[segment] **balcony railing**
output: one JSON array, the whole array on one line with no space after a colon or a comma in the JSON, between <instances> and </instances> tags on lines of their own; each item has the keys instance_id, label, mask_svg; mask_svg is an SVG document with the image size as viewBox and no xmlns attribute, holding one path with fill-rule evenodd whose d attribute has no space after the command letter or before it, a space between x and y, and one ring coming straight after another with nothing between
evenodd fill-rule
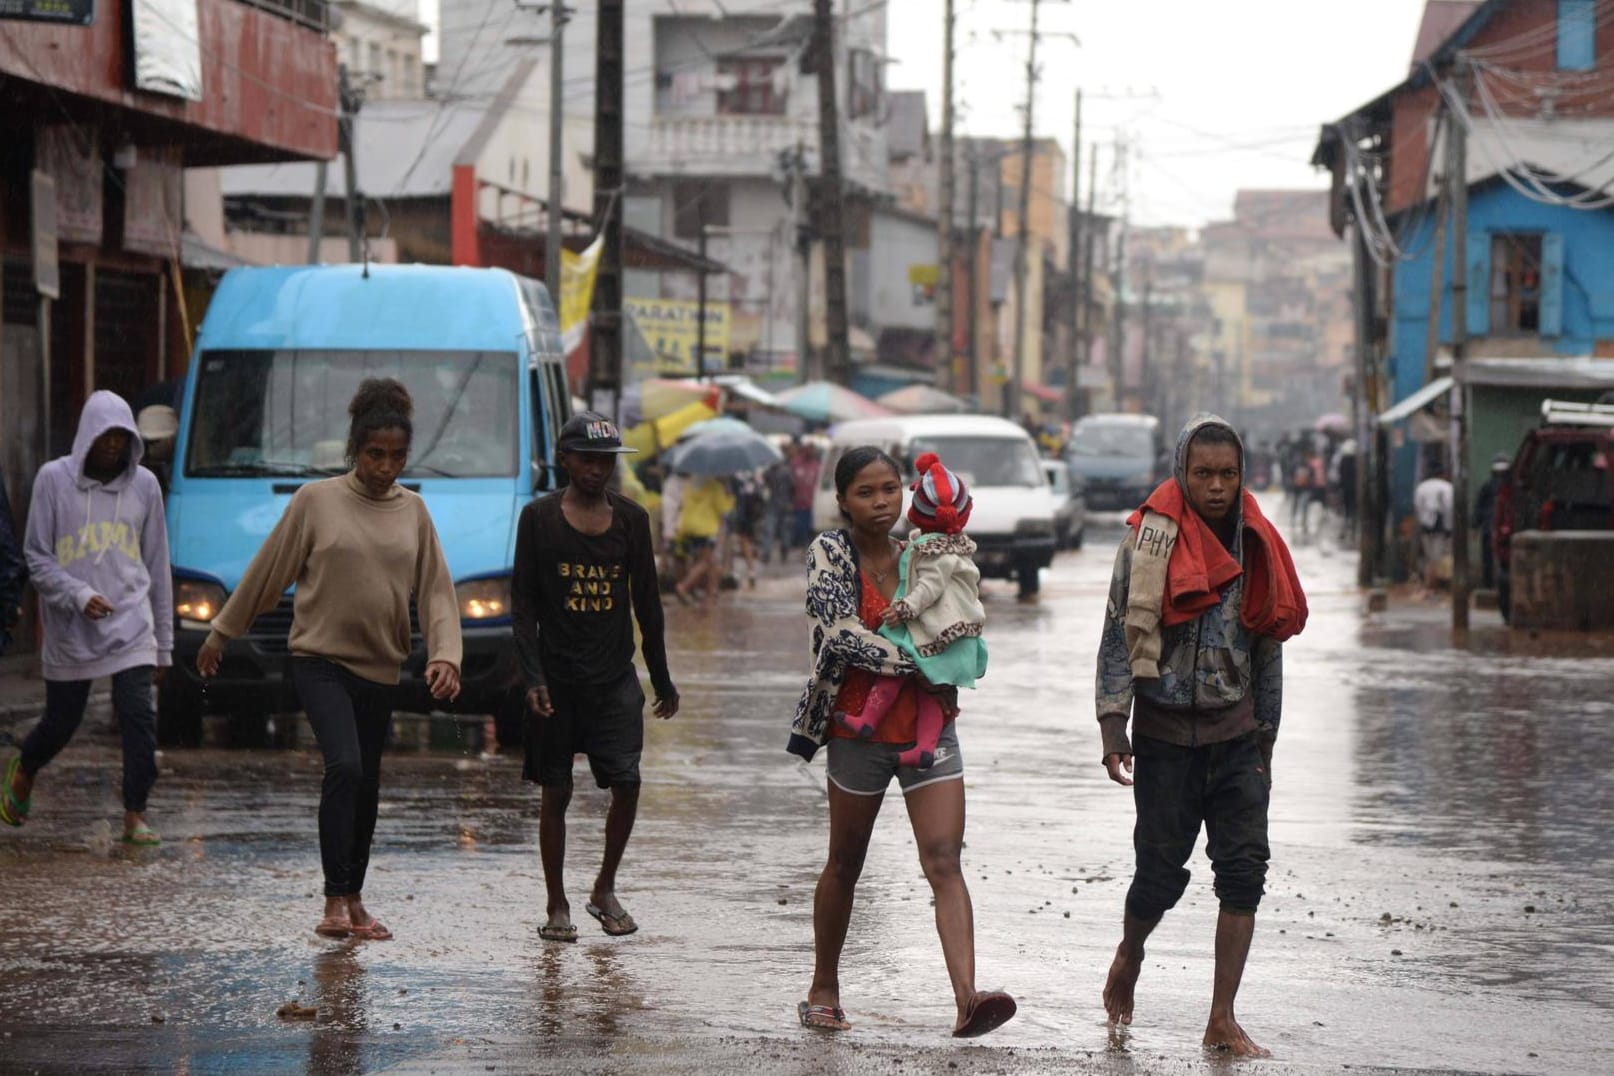
<instances>
[{"instance_id":1,"label":"balcony railing","mask_svg":"<svg viewBox=\"0 0 1614 1076\"><path fill-rule=\"evenodd\" d=\"M257 8L324 34L330 29L328 0L235 0L241 3Z\"/></svg>"},{"instance_id":2,"label":"balcony railing","mask_svg":"<svg viewBox=\"0 0 1614 1076\"><path fill-rule=\"evenodd\" d=\"M657 171L683 171L706 174L718 173L735 174L766 173L773 168L777 154L800 143L814 148L817 141L816 123L809 119L786 116L756 115L733 116L656 116L652 124L649 149L650 163Z\"/></svg>"}]
</instances>

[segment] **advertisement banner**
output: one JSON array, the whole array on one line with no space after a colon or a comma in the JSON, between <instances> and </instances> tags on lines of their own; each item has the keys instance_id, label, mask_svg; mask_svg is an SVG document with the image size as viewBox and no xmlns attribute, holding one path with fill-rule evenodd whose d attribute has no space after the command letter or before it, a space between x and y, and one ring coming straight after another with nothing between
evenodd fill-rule
<instances>
[{"instance_id":1,"label":"advertisement banner","mask_svg":"<svg viewBox=\"0 0 1614 1076\"><path fill-rule=\"evenodd\" d=\"M133 32L133 89L196 101L202 100L202 69L198 5L197 0L131 0L131 15Z\"/></svg>"},{"instance_id":2,"label":"advertisement banner","mask_svg":"<svg viewBox=\"0 0 1614 1076\"><path fill-rule=\"evenodd\" d=\"M665 374L694 374L698 372L695 358L700 336L699 303L683 300L624 298L623 310L634 319L655 357L654 371ZM705 347L708 370L725 367L729 348L731 324L728 303L708 302L705 309Z\"/></svg>"},{"instance_id":3,"label":"advertisement banner","mask_svg":"<svg viewBox=\"0 0 1614 1076\"><path fill-rule=\"evenodd\" d=\"M561 294L558 299L560 324L564 348L568 356L581 344L587 328L596 276L603 246L603 234L588 245L582 252L561 251Z\"/></svg>"},{"instance_id":4,"label":"advertisement banner","mask_svg":"<svg viewBox=\"0 0 1614 1076\"><path fill-rule=\"evenodd\" d=\"M0 0L0 19L84 25L92 24L94 15L94 0Z\"/></svg>"}]
</instances>

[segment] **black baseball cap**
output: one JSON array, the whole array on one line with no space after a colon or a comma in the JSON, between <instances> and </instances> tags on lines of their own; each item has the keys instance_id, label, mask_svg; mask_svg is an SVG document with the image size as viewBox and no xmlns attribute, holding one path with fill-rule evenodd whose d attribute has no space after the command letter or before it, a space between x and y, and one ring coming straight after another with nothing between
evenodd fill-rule
<instances>
[{"instance_id":1,"label":"black baseball cap","mask_svg":"<svg viewBox=\"0 0 1614 1076\"><path fill-rule=\"evenodd\" d=\"M595 412L581 412L570 417L561 428L556 448L560 452L571 452L613 454L637 454L637 449L624 446L617 426L603 415Z\"/></svg>"}]
</instances>

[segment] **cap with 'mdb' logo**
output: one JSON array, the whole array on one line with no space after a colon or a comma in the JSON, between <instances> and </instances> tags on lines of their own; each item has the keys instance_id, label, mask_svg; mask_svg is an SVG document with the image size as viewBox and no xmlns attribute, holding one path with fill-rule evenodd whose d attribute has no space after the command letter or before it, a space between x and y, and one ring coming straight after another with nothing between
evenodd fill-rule
<instances>
[{"instance_id":1,"label":"cap with 'mdb' logo","mask_svg":"<svg viewBox=\"0 0 1614 1076\"><path fill-rule=\"evenodd\" d=\"M570 417L561 429L557 444L557 451L564 452L623 454L637 453L637 449L623 446L617 426L604 416L593 412L583 412Z\"/></svg>"}]
</instances>

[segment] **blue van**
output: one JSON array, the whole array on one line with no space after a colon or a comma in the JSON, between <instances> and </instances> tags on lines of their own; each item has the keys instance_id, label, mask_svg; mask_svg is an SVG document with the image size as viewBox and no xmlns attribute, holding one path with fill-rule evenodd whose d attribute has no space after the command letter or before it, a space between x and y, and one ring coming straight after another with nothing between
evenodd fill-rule
<instances>
[{"instance_id":1,"label":"blue van","mask_svg":"<svg viewBox=\"0 0 1614 1076\"><path fill-rule=\"evenodd\" d=\"M399 482L426 499L456 582L464 628L463 689L454 712L495 716L504 743L519 735L523 694L509 621L509 588L518 511L535 495L558 486L553 443L571 408L557 317L544 285L502 270L431 266L347 265L236 269L225 274L201 325L185 386L167 506L176 614L175 666L159 694L159 733L168 742L199 742L204 714L225 713L244 724L300 708L284 671L292 611L291 594L228 647L218 676L202 684L194 660L213 618L301 484L346 471L347 404L366 377L396 377L415 399L414 436L409 465ZM406 713L437 710L423 682L425 652L418 633L393 705Z\"/></svg>"}]
</instances>

